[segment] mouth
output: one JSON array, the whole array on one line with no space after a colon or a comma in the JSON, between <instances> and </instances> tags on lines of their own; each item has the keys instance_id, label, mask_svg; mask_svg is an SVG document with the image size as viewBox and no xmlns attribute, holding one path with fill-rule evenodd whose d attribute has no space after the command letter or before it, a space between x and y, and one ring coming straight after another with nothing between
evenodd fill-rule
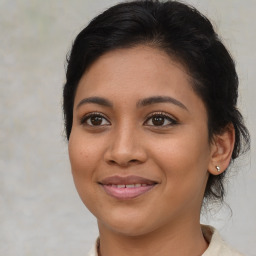
<instances>
[{"instance_id":1,"label":"mouth","mask_svg":"<svg viewBox=\"0 0 256 256\"><path fill-rule=\"evenodd\" d=\"M155 181L147 179L142 177L136 176L128 176L124 177L118 176L112 176L104 179L100 182L99 183L107 194L117 199L122 200L126 200L135 198L149 191L155 187L158 183Z\"/></svg>"}]
</instances>

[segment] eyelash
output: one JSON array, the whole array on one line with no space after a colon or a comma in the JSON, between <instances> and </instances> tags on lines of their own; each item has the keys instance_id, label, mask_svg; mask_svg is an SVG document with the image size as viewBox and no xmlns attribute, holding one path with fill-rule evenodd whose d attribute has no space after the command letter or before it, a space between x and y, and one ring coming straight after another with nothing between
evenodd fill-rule
<instances>
[{"instance_id":1,"label":"eyelash","mask_svg":"<svg viewBox=\"0 0 256 256\"><path fill-rule=\"evenodd\" d=\"M91 112L93 113L89 113L84 116L80 119L80 123L83 125L91 126L92 127L100 126L104 126L107 124L101 125L96 125L88 124L87 121L91 119L89 118L96 117L100 117L106 120L107 120L107 121L110 125L110 122L109 122L107 117L101 113L97 112Z\"/></svg>"},{"instance_id":2,"label":"eyelash","mask_svg":"<svg viewBox=\"0 0 256 256\"><path fill-rule=\"evenodd\" d=\"M172 126L178 124L178 121L171 115L164 112L154 112L150 114L149 115L144 123L145 124L151 119L155 117L160 117L166 119L164 120L168 120L169 124L162 125L156 126L158 125L149 125L147 126L158 127L163 127Z\"/></svg>"},{"instance_id":3,"label":"eyelash","mask_svg":"<svg viewBox=\"0 0 256 256\"><path fill-rule=\"evenodd\" d=\"M150 114L149 115L146 120L143 124L147 126L156 127L161 127L172 126L178 124L178 121L172 116L164 112L154 112ZM83 125L85 125L93 127L108 126L106 125L112 124L108 121L108 117L107 117L101 113L97 112L93 112L87 114L80 119L80 123ZM168 120L169 124L161 125L147 125L146 123L151 119L155 117L160 117L165 119L165 121ZM109 123L107 124L101 124L97 125L89 124L86 122L92 118L93 117L100 117L104 119Z\"/></svg>"}]
</instances>

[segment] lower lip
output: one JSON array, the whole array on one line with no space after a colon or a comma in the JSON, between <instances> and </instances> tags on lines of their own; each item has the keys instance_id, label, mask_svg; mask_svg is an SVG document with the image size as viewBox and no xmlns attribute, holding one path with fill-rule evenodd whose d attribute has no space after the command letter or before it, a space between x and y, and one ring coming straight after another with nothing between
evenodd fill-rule
<instances>
[{"instance_id":1,"label":"lower lip","mask_svg":"<svg viewBox=\"0 0 256 256\"><path fill-rule=\"evenodd\" d=\"M150 185L138 187L126 188L119 188L109 185L102 185L106 193L111 196L118 199L123 200L132 199L137 197L147 192L152 189L155 185Z\"/></svg>"}]
</instances>

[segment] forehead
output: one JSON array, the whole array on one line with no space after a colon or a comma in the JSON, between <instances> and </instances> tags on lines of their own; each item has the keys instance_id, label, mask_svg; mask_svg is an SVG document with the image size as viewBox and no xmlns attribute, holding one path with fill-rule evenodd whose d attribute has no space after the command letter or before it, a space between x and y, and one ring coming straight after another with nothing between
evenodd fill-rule
<instances>
[{"instance_id":1,"label":"forehead","mask_svg":"<svg viewBox=\"0 0 256 256\"><path fill-rule=\"evenodd\" d=\"M137 47L125 49L120 49L108 52L96 60L83 75L78 86L78 92L82 91L89 96L92 94L96 93L100 94L112 91L118 93L127 92L135 92L138 94L154 93L158 94L161 90L163 94L172 87L177 89L190 90L192 89L192 80L183 65L173 59L163 51L159 49L146 46L137 46Z\"/></svg>"},{"instance_id":2,"label":"forehead","mask_svg":"<svg viewBox=\"0 0 256 256\"><path fill-rule=\"evenodd\" d=\"M157 97L168 97L180 102L190 114L192 119L196 119L200 118L204 121L207 120L207 111L202 100L193 89L191 79L184 67L179 62L175 62L169 55L159 49L141 46L132 48L117 50L109 52L102 56L92 64L90 68L84 74L80 81L75 95L74 110L78 107L80 103L89 98L94 97L102 98L108 101L112 108L116 113L128 115L130 113L135 114L138 109L138 103L148 98Z\"/></svg>"}]
</instances>

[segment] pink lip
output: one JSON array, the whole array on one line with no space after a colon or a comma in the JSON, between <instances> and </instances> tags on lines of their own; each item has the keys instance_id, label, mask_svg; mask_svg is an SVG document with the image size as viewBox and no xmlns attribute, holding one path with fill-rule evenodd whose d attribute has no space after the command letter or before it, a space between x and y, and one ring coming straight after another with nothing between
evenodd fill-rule
<instances>
[{"instance_id":1,"label":"pink lip","mask_svg":"<svg viewBox=\"0 0 256 256\"><path fill-rule=\"evenodd\" d=\"M127 176L122 176L114 175L116 176L112 176L105 178L101 181L98 183L105 185L112 185L131 184L145 184L152 185L157 183L158 182L149 179L138 176L133 175Z\"/></svg>"},{"instance_id":2,"label":"pink lip","mask_svg":"<svg viewBox=\"0 0 256 256\"><path fill-rule=\"evenodd\" d=\"M128 176L124 177L120 176L112 176L104 179L100 182L99 183L104 189L107 194L113 197L121 200L125 200L134 198L139 196L147 192L153 188L157 183L156 181L150 180L142 177L136 176ZM119 185L127 185L128 187L124 187ZM134 187L130 187L133 183Z\"/></svg>"}]
</instances>

